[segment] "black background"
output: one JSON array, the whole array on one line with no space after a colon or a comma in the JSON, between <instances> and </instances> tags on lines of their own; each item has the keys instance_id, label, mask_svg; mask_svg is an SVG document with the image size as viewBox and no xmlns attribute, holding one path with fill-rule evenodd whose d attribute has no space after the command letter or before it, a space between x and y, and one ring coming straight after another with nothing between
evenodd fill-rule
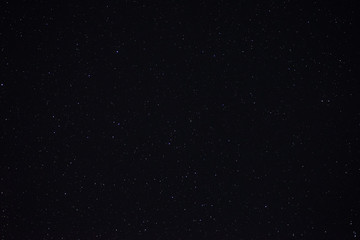
<instances>
[{"instance_id":1,"label":"black background","mask_svg":"<svg viewBox=\"0 0 360 240\"><path fill-rule=\"evenodd\" d=\"M1 73L0 77L1 135L1 222L0 229L1 239L282 239L353 239L360 236L359 140L360 110L355 105L359 98L356 60L359 56L355 18L359 13L355 5L347 1L338 6L328 2L272 1L257 3L250 1L227 2L137 1L126 0L79 3L36 1L23 1L19 3L1 2Z\"/></svg>"}]
</instances>

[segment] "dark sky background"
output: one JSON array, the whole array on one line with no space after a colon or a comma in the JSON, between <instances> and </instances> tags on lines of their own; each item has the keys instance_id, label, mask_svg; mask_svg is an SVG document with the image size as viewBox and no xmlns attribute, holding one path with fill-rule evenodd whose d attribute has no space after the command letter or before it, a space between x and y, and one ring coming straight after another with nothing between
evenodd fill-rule
<instances>
[{"instance_id":1,"label":"dark sky background","mask_svg":"<svg viewBox=\"0 0 360 240\"><path fill-rule=\"evenodd\" d=\"M359 56L355 18L359 13L355 4L348 2L333 4L326 1L264 1L258 4L252 1L195 1L188 3L181 1L126 1L77 2L25 1L21 3L1 2L0 13L0 119L1 123L0 180L0 240L19 239L321 239L360 239L360 176L359 152L360 109L354 105L359 100L358 63Z\"/></svg>"}]
</instances>

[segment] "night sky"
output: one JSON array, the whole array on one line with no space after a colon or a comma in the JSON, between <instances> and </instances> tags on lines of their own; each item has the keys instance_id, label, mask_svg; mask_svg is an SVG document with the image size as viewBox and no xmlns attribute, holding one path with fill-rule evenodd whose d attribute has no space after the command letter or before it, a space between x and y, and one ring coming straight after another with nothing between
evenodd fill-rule
<instances>
[{"instance_id":1,"label":"night sky","mask_svg":"<svg viewBox=\"0 0 360 240\"><path fill-rule=\"evenodd\" d=\"M348 2L333 4L326 1L236 1L143 1L128 0L79 3L43 1L2 2L0 8L0 119L1 124L0 143L0 240L19 239L85 239L293 239L360 239L360 107L354 107L360 98L357 73L360 53L355 36L358 30L355 19L359 12L355 4Z\"/></svg>"}]
</instances>

